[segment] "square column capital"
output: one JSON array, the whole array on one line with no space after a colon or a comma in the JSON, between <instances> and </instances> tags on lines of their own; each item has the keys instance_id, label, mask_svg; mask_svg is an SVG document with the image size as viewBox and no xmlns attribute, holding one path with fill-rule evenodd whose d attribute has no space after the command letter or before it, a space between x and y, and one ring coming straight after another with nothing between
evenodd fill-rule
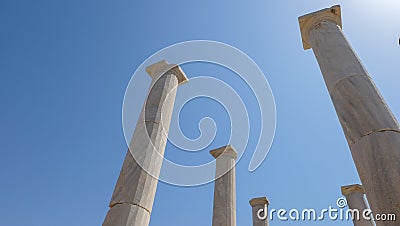
<instances>
[{"instance_id":1,"label":"square column capital","mask_svg":"<svg viewBox=\"0 0 400 226\"><path fill-rule=\"evenodd\" d=\"M262 205L269 205L269 200L265 197L260 197L258 198L254 198L249 201L249 203L252 207Z\"/></svg>"},{"instance_id":2,"label":"square column capital","mask_svg":"<svg viewBox=\"0 0 400 226\"><path fill-rule=\"evenodd\" d=\"M184 72L182 70L179 65L175 64L169 64L166 60L162 60L158 62L147 67L146 68L146 72L153 78L151 79L156 79L164 74L169 71L170 71L177 77L179 85L188 81L188 79Z\"/></svg>"},{"instance_id":3,"label":"square column capital","mask_svg":"<svg viewBox=\"0 0 400 226\"><path fill-rule=\"evenodd\" d=\"M299 23L301 32L303 46L304 50L310 49L311 47L309 40L309 33L312 28L318 23L324 21L329 21L334 23L340 27L342 27L341 12L341 10L340 5L336 5L329 8L327 8L311 13L302 16L298 18Z\"/></svg>"},{"instance_id":4,"label":"square column capital","mask_svg":"<svg viewBox=\"0 0 400 226\"><path fill-rule=\"evenodd\" d=\"M347 195L354 193L358 193L365 194L365 191L362 185L356 184L353 185L343 186L341 188L342 195L346 196Z\"/></svg>"},{"instance_id":5,"label":"square column capital","mask_svg":"<svg viewBox=\"0 0 400 226\"><path fill-rule=\"evenodd\" d=\"M230 156L235 159L237 158L237 152L232 145L228 145L210 151L210 153L216 160L219 156L224 155Z\"/></svg>"}]
</instances>

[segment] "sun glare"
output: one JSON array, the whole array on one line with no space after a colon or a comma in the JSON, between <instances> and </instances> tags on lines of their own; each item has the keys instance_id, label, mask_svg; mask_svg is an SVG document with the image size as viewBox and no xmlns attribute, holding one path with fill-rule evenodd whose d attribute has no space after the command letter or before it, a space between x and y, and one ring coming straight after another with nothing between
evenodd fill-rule
<instances>
[{"instance_id":1,"label":"sun glare","mask_svg":"<svg viewBox=\"0 0 400 226\"><path fill-rule=\"evenodd\" d=\"M369 1L364 1L364 4L366 4L373 9L383 12L394 12L399 10L400 8L400 1L398 0L382 0L378 1L374 0L367 0Z\"/></svg>"}]
</instances>

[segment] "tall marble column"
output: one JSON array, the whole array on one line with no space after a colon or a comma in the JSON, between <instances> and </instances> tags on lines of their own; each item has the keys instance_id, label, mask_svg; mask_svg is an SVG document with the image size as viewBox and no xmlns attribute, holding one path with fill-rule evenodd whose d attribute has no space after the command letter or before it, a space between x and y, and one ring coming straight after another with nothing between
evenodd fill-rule
<instances>
[{"instance_id":1,"label":"tall marble column","mask_svg":"<svg viewBox=\"0 0 400 226\"><path fill-rule=\"evenodd\" d=\"M265 197L261 197L257 198L254 198L249 201L250 204L252 208L252 216L253 226L269 226L269 224L268 217L269 219L268 212L268 208L269 202L267 198ZM261 219L258 217L261 216Z\"/></svg>"},{"instance_id":2,"label":"tall marble column","mask_svg":"<svg viewBox=\"0 0 400 226\"><path fill-rule=\"evenodd\" d=\"M138 121L127 153L116 185L109 206L110 207L102 226L147 226L149 223L157 185L167 139L168 132L176 94L177 86L187 81L187 77L178 65L173 65L169 64L165 61L161 61L146 68L146 72L152 77L152 83L145 103Z\"/></svg>"},{"instance_id":3,"label":"tall marble column","mask_svg":"<svg viewBox=\"0 0 400 226\"><path fill-rule=\"evenodd\" d=\"M342 186L341 189L342 194L346 197L348 208L354 210L358 210L358 217L356 213L354 216L353 222L354 226L372 226L374 225L372 221L367 221L369 220L364 219L363 214L364 211L368 209L368 207L364 198L365 193L364 189L361 185L357 184L354 185Z\"/></svg>"},{"instance_id":4,"label":"tall marble column","mask_svg":"<svg viewBox=\"0 0 400 226\"><path fill-rule=\"evenodd\" d=\"M325 9L299 17L304 49L312 48L314 52L346 138L359 175L366 192L372 211L376 214L395 214L400 217L400 129L398 123L371 79L369 75L342 32L341 27L341 15L340 6L334 6L331 8ZM377 225L395 225L395 222L377 222Z\"/></svg>"},{"instance_id":5,"label":"tall marble column","mask_svg":"<svg viewBox=\"0 0 400 226\"><path fill-rule=\"evenodd\" d=\"M237 157L237 153L235 149L230 145L229 145L210 151L210 152L213 157L216 158L216 169L214 193L213 217L212 222L212 226L236 226L236 190L235 167L235 161Z\"/></svg>"}]
</instances>

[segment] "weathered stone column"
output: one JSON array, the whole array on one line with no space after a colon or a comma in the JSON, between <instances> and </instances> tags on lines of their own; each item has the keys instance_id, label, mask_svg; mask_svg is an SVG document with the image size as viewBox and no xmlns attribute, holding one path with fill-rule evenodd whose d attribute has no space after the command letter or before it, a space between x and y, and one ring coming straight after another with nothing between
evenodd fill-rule
<instances>
[{"instance_id":1,"label":"weathered stone column","mask_svg":"<svg viewBox=\"0 0 400 226\"><path fill-rule=\"evenodd\" d=\"M363 212L368 209L367 205L365 201L364 196L365 192L363 187L360 185L356 184L354 185L342 186L341 189L342 194L346 197L348 208L354 210L358 210L358 214L354 214L354 218L353 220L354 226L372 226L374 225L372 221L367 221L367 220L363 218Z\"/></svg>"},{"instance_id":2,"label":"weathered stone column","mask_svg":"<svg viewBox=\"0 0 400 226\"><path fill-rule=\"evenodd\" d=\"M230 145L229 145L210 151L210 152L213 157L216 158L216 169L214 193L213 217L212 224L214 226L236 226L236 190L235 167L235 161L237 157L237 153L235 149Z\"/></svg>"},{"instance_id":3,"label":"weathered stone column","mask_svg":"<svg viewBox=\"0 0 400 226\"><path fill-rule=\"evenodd\" d=\"M254 198L249 201L249 202L252 207L252 214L253 226L269 226L268 216L269 218L268 211L269 200L265 197L260 197L258 198ZM261 219L257 216L260 216L266 219Z\"/></svg>"},{"instance_id":4,"label":"weathered stone column","mask_svg":"<svg viewBox=\"0 0 400 226\"><path fill-rule=\"evenodd\" d=\"M393 213L400 217L400 135L399 126L397 121L388 107L359 59L342 32L341 27L341 13L339 5L334 7L315 12L301 17L299 19L304 49L312 48L316 57L349 146L359 175L366 192L372 211L376 214ZM377 222L377 225L395 225L395 222Z\"/></svg>"},{"instance_id":5,"label":"weathered stone column","mask_svg":"<svg viewBox=\"0 0 400 226\"><path fill-rule=\"evenodd\" d=\"M175 99L177 86L182 83L186 82L187 78L178 65L170 65L165 61L161 61L146 68L147 73L153 78L152 83L145 103L137 124L127 153L110 203L110 208L104 221L103 226L147 226L149 223L157 185L167 139L168 132Z\"/></svg>"}]
</instances>

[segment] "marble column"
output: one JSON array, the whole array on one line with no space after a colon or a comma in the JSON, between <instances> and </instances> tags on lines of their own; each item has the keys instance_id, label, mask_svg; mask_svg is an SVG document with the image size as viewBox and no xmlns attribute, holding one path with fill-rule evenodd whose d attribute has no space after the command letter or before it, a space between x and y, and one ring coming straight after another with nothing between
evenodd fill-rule
<instances>
[{"instance_id":1,"label":"marble column","mask_svg":"<svg viewBox=\"0 0 400 226\"><path fill-rule=\"evenodd\" d=\"M103 226L147 226L149 222L158 182L158 178L160 171L164 154L177 88L178 85L187 81L187 77L178 65L169 64L165 61L161 61L146 68L146 72L152 77L152 83L138 121L127 153L109 205L110 208L103 223Z\"/></svg>"},{"instance_id":2,"label":"marble column","mask_svg":"<svg viewBox=\"0 0 400 226\"><path fill-rule=\"evenodd\" d=\"M320 68L328 90L351 151L352 156L373 212L377 214L395 214L400 217L400 129L398 123L364 67L342 32L341 25L341 16L340 5L332 7L299 17L304 49L312 48ZM395 222L377 222L377 225L395 225Z\"/></svg>"},{"instance_id":3,"label":"marble column","mask_svg":"<svg viewBox=\"0 0 400 226\"><path fill-rule=\"evenodd\" d=\"M358 210L358 217L356 213L354 216L353 222L354 226L372 226L374 225L372 221L369 221L363 218L363 212L368 209L368 207L364 198L365 192L364 188L360 185L359 184L355 184L355 185L342 186L341 189L342 194L346 197L348 208L354 210Z\"/></svg>"},{"instance_id":4,"label":"marble column","mask_svg":"<svg viewBox=\"0 0 400 226\"><path fill-rule=\"evenodd\" d=\"M230 145L229 145L210 151L210 152L213 157L216 158L216 169L214 193L213 215L212 224L214 226L236 226L236 190L235 167L235 161L237 157L237 153L235 149Z\"/></svg>"},{"instance_id":5,"label":"marble column","mask_svg":"<svg viewBox=\"0 0 400 226\"><path fill-rule=\"evenodd\" d=\"M252 208L252 216L253 226L269 226L269 224L268 217L269 219L268 212L268 208L269 202L267 198L265 197L261 197L257 198L254 198L249 201L250 204ZM261 219L259 217L260 215Z\"/></svg>"}]
</instances>

